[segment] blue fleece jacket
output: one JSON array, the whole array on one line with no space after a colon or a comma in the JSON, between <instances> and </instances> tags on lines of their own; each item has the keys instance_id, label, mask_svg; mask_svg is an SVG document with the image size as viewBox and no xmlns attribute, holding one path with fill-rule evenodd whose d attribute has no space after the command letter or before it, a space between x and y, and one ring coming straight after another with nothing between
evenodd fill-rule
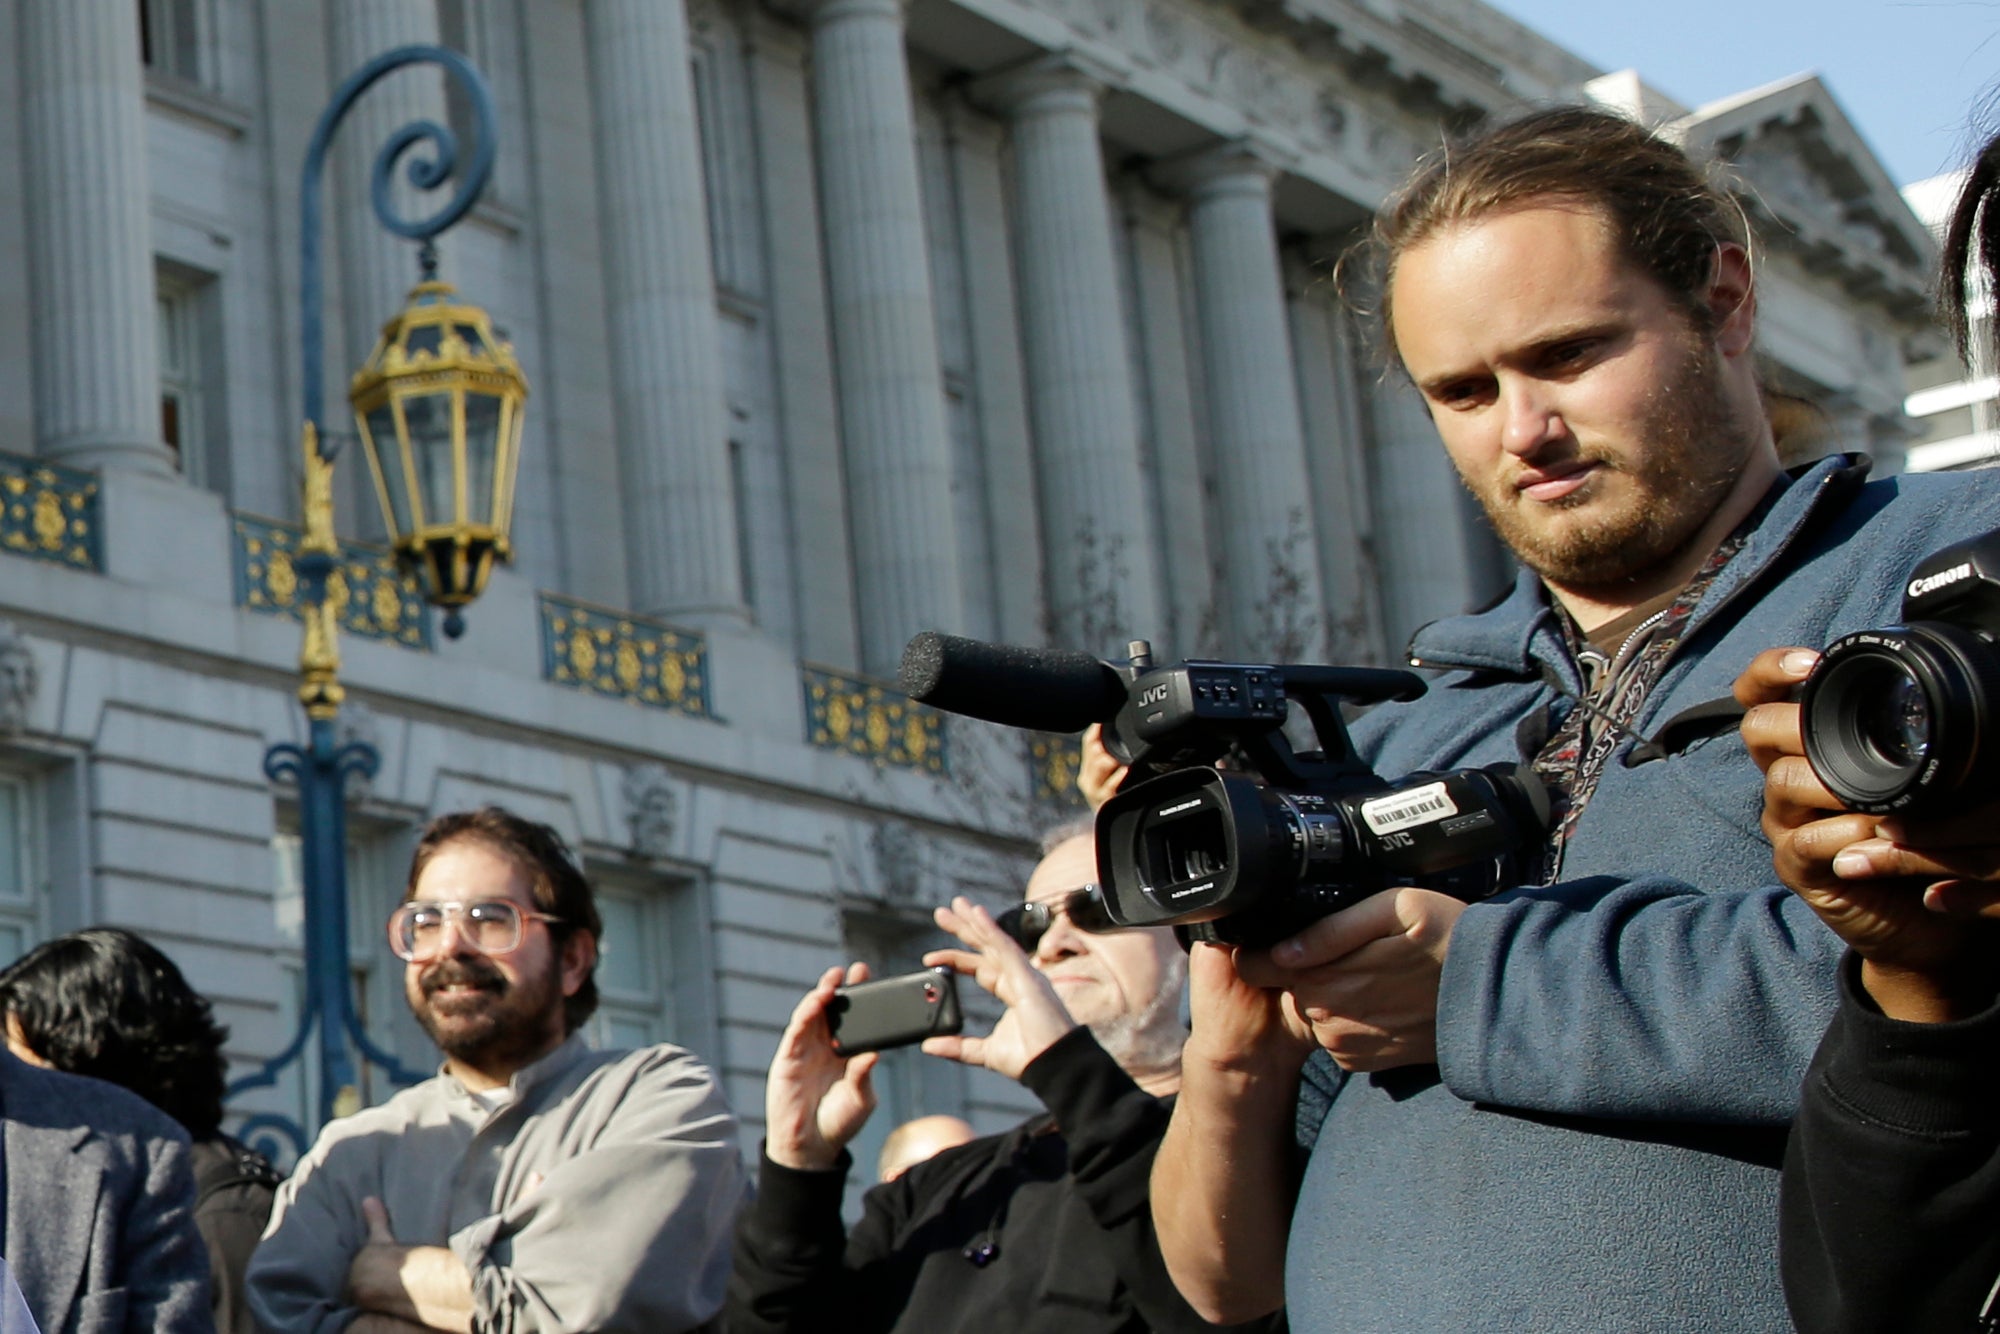
<instances>
[{"instance_id":1,"label":"blue fleece jacket","mask_svg":"<svg viewBox=\"0 0 2000 1334\"><path fill-rule=\"evenodd\" d=\"M1569 843L1558 884L1513 890L1467 909L1454 928L1439 997L1438 1064L1349 1077L1316 1056L1302 1101L1300 1126L1313 1145L1288 1245L1287 1294L1294 1331L1468 1331L1789 1330L1776 1261L1778 1168L1803 1073L1835 1007L1839 941L1774 880L1760 824L1762 781L1733 725L1658 759L1627 766L1628 740L1613 756ZM1792 483L1698 605L1634 729L1645 736L1690 706L1724 697L1753 655L1773 645L1822 645L1842 633L1896 622L1906 572L1933 549L2000 526L2000 471L1861 482L1861 468L1833 458ZM1568 710L1582 683L1540 582L1529 575L1493 610L1428 625L1411 645L1418 664L1447 670L1418 701L1376 708L1354 728L1356 743L1381 775L1520 759Z\"/></svg>"}]
</instances>

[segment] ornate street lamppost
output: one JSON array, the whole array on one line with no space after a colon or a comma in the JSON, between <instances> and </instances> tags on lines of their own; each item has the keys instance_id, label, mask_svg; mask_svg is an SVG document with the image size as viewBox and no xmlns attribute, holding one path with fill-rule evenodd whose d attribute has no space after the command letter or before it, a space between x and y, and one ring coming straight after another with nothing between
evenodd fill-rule
<instances>
[{"instance_id":1,"label":"ornate street lamppost","mask_svg":"<svg viewBox=\"0 0 2000 1334\"><path fill-rule=\"evenodd\" d=\"M387 230L420 243L421 280L354 381L350 396L398 561L416 573L428 601L445 609L448 636L462 629L461 609L482 591L494 559L506 560L525 383L509 347L495 337L486 312L457 301L450 286L436 280L434 238L464 218L487 183L494 159L493 100L482 76L461 54L436 46L407 46L378 56L345 80L321 115L307 149L301 185L301 302L304 409L304 531L295 560L304 624L299 695L310 725L307 745L273 744L263 767L271 780L297 782L305 922L305 992L298 1029L284 1051L230 1087L230 1094L272 1085L318 1032L320 1123L359 1105L357 1066L349 1048L402 1084L424 1078L368 1039L353 1006L348 951L345 782L349 774L374 775L380 755L366 742L338 743L335 722L342 699L334 601L327 593L337 556L331 481L339 440L324 429L320 202L325 156L338 123L371 85L398 68L419 63L438 64L465 86L476 138L461 171L455 135L431 121L400 128L377 153L371 177L372 209ZM456 191L434 214L413 221L396 215L390 195L394 169L407 150L427 141L434 155L410 159L407 178L421 190L436 189L457 175ZM308 1130L280 1115L260 1114L247 1119L243 1132L280 1131L303 1153Z\"/></svg>"}]
</instances>

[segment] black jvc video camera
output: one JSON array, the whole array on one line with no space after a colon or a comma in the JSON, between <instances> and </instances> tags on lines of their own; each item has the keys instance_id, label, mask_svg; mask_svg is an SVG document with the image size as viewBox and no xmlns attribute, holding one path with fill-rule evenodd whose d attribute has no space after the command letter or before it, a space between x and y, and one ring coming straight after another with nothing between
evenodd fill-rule
<instances>
[{"instance_id":1,"label":"black jvc video camera","mask_svg":"<svg viewBox=\"0 0 2000 1334\"><path fill-rule=\"evenodd\" d=\"M1846 635L1829 645L1799 694L1805 754L1822 783L1852 811L1929 817L1953 814L1994 796L2000 772L2000 749L1992 732L2000 716L2000 530L1940 550L1917 564L1906 587L1900 625Z\"/></svg>"},{"instance_id":2,"label":"black jvc video camera","mask_svg":"<svg viewBox=\"0 0 2000 1334\"><path fill-rule=\"evenodd\" d=\"M1194 938L1262 946L1294 934L1310 923L1394 884L1419 884L1473 901L1516 882L1515 858L1536 844L1550 817L1547 792L1528 766L1499 765L1383 780L1356 756L1338 705L1415 699L1426 687L1414 673L1380 669L1187 661L1157 668L1148 643L1134 640L1124 661L997 646L928 631L909 642L900 681L909 697L951 712L1013 726L1064 733L1102 722L1107 749L1132 768L1126 784L1096 816L1096 842L1102 902L1071 905L1071 920L1090 929L1175 925ZM1319 750L1296 752L1283 730L1292 701L1306 711ZM1223 760L1240 761L1249 773L1217 771Z\"/></svg>"}]
</instances>

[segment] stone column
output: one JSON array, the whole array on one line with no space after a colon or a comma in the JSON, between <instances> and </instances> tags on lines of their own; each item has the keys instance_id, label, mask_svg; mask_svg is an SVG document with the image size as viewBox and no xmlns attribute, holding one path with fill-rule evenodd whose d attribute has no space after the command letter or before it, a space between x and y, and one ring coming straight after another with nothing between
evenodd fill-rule
<instances>
[{"instance_id":1,"label":"stone column","mask_svg":"<svg viewBox=\"0 0 2000 1334\"><path fill-rule=\"evenodd\" d=\"M813 82L831 319L835 344L864 668L878 674L893 674L908 638L926 628L956 630L962 622L962 591L952 526L952 477L900 0L826 0L811 10Z\"/></svg>"},{"instance_id":2,"label":"stone column","mask_svg":"<svg viewBox=\"0 0 2000 1334\"><path fill-rule=\"evenodd\" d=\"M1073 59L1059 55L1003 75L977 91L1007 113L1014 147L1016 252L1053 633L1061 645L1096 653L1119 651L1132 636L1156 637L1163 632L1158 566L1141 463L1133 377L1097 118L1101 83Z\"/></svg>"},{"instance_id":3,"label":"stone column","mask_svg":"<svg viewBox=\"0 0 2000 1334\"><path fill-rule=\"evenodd\" d=\"M1380 632L1379 585L1365 455L1368 440L1354 342L1345 314L1322 277L1334 259L1329 256L1310 266L1302 265L1292 274L1291 332L1300 370L1299 384L1309 472L1313 481L1327 619L1324 649L1334 662L1369 665L1387 660Z\"/></svg>"},{"instance_id":4,"label":"stone column","mask_svg":"<svg viewBox=\"0 0 2000 1334\"><path fill-rule=\"evenodd\" d=\"M613 387L616 403L629 584L635 610L692 621L745 616L726 403L701 154L685 16L681 4L646 0L592 0L584 9L589 36Z\"/></svg>"},{"instance_id":5,"label":"stone column","mask_svg":"<svg viewBox=\"0 0 2000 1334\"><path fill-rule=\"evenodd\" d=\"M76 466L170 474L174 465L161 437L155 284L149 223L150 198L143 84L135 9L125 0L70 0L57 4L31 3L18 6L29 279L34 325L34 393L37 447L42 456Z\"/></svg>"},{"instance_id":6,"label":"stone column","mask_svg":"<svg viewBox=\"0 0 2000 1334\"><path fill-rule=\"evenodd\" d=\"M1374 485L1372 501L1379 562L1385 642L1392 665L1400 659L1413 631L1431 620L1468 608L1477 576L1468 545L1469 529L1459 498L1465 495L1418 392L1400 377L1374 387L1370 395L1375 444L1370 470Z\"/></svg>"},{"instance_id":7,"label":"stone column","mask_svg":"<svg viewBox=\"0 0 2000 1334\"><path fill-rule=\"evenodd\" d=\"M1223 621L1227 650L1278 659L1317 659L1323 638L1324 602L1297 385L1271 207L1272 164L1246 147L1227 146L1182 162L1168 175L1189 192L1189 222L1225 578Z\"/></svg>"},{"instance_id":8,"label":"stone column","mask_svg":"<svg viewBox=\"0 0 2000 1334\"><path fill-rule=\"evenodd\" d=\"M1142 417L1150 446L1155 530L1159 535L1167 630L1160 638L1174 657L1219 656L1218 591L1219 563L1214 553L1216 519L1205 491L1204 437L1199 377L1189 372L1195 363L1193 314L1184 298L1180 243L1185 220L1183 203L1130 176L1119 191L1133 267L1134 337L1139 353Z\"/></svg>"},{"instance_id":9,"label":"stone column","mask_svg":"<svg viewBox=\"0 0 2000 1334\"><path fill-rule=\"evenodd\" d=\"M767 11L757 11L745 18L757 162L767 228L781 225L787 239L770 247L766 282L774 376L791 504L791 567L797 593L798 649L808 660L853 670L859 663L852 555L825 284L819 202L813 178L812 122L805 32Z\"/></svg>"}]
</instances>

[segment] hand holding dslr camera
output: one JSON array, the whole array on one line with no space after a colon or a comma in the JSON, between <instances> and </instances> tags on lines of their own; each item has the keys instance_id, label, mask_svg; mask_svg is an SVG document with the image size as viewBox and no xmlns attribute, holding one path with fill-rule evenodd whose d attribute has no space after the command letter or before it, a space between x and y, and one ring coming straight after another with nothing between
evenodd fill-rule
<instances>
[{"instance_id":1,"label":"hand holding dslr camera","mask_svg":"<svg viewBox=\"0 0 2000 1334\"><path fill-rule=\"evenodd\" d=\"M1953 815L1992 800L2000 773L2000 747L1994 735L2000 710L2000 531L1943 549L1918 564L1906 586L1902 624L1843 636L1827 647L1800 694L1803 752L1822 783L1848 810L1926 818Z\"/></svg>"},{"instance_id":2,"label":"hand holding dslr camera","mask_svg":"<svg viewBox=\"0 0 2000 1334\"><path fill-rule=\"evenodd\" d=\"M1753 757L1766 774L1765 833L1772 843L1775 870L1863 960L1863 984L1890 1017L1936 1021L1991 1000L1993 962L2000 959L1999 925L1952 920L2000 914L2000 744L1994 735L2000 695L2000 531L1941 550L1916 565L1905 586L1902 623L1843 635L1818 655L1779 648L1760 655L1737 681L1737 698L1749 708L1742 728Z\"/></svg>"}]
</instances>

